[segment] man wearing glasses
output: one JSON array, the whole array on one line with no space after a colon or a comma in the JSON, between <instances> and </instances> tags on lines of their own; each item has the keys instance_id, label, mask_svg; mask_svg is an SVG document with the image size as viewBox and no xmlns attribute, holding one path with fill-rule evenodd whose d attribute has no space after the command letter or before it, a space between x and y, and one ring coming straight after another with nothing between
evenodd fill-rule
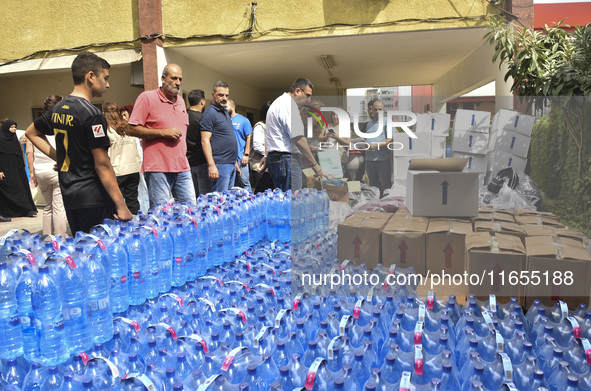
<instances>
[{"instance_id":1,"label":"man wearing glasses","mask_svg":"<svg viewBox=\"0 0 591 391\"><path fill-rule=\"evenodd\" d=\"M324 176L322 169L315 159L304 136L304 125L300 115L299 108L309 102L314 88L312 82L305 78L298 78L292 85L289 91L277 98L271 105L267 114L265 139L266 143L266 155L261 161L261 171L267 166L275 186L283 191L290 189L294 191L302 188L302 156L310 162L314 171L317 176Z\"/></svg>"}]
</instances>

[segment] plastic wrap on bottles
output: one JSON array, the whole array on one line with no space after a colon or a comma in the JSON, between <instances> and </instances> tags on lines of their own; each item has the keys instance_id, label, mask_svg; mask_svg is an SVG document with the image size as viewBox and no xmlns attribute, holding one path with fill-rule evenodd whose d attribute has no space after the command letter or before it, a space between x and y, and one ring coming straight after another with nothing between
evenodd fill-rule
<instances>
[{"instance_id":1,"label":"plastic wrap on bottles","mask_svg":"<svg viewBox=\"0 0 591 391\"><path fill-rule=\"evenodd\" d=\"M482 185L479 190L479 206L492 205L496 208L505 209L511 209L515 206L509 206L516 202L519 204L523 202L527 203L525 208L535 210L541 210L542 204L542 197L533 180L529 176L522 172L517 172L518 182L513 191L515 197L519 196L519 200L507 203L509 200L506 198L502 200L496 199L503 194L503 188L509 188L506 181L498 194L497 194L488 190L487 185ZM503 196L508 197L506 193Z\"/></svg>"},{"instance_id":2,"label":"plastic wrap on bottles","mask_svg":"<svg viewBox=\"0 0 591 391\"><path fill-rule=\"evenodd\" d=\"M329 211L330 215L330 230L335 229L338 225L342 223L351 212L351 207L347 204L343 202L331 201L330 203L330 207Z\"/></svg>"},{"instance_id":3,"label":"plastic wrap on bottles","mask_svg":"<svg viewBox=\"0 0 591 391\"><path fill-rule=\"evenodd\" d=\"M541 210L542 204L542 196L535 183L529 176L522 172L518 172L519 182L515 189L518 192L522 195L528 200L530 204L534 205L538 210Z\"/></svg>"},{"instance_id":4,"label":"plastic wrap on bottles","mask_svg":"<svg viewBox=\"0 0 591 391\"><path fill-rule=\"evenodd\" d=\"M529 202L529 201L526 197L516 190L511 189L505 182L500 190L498 196L491 201L491 205L496 209L505 210L523 209L527 209L536 210L535 206Z\"/></svg>"}]
</instances>

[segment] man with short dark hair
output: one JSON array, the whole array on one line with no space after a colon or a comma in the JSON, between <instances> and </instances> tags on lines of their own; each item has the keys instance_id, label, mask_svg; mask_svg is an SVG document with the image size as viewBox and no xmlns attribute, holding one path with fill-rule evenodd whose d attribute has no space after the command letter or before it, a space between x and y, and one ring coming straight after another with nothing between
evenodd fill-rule
<instances>
[{"instance_id":1,"label":"man with short dark hair","mask_svg":"<svg viewBox=\"0 0 591 391\"><path fill-rule=\"evenodd\" d=\"M240 171L239 175L236 175L235 185L251 192L250 178L249 180L249 166L252 126L249 120L244 116L236 112L236 102L229 98L227 106L234 130L238 146L237 155L237 159Z\"/></svg>"},{"instance_id":2,"label":"man with short dark hair","mask_svg":"<svg viewBox=\"0 0 591 391\"><path fill-rule=\"evenodd\" d=\"M309 102L314 88L310 80L303 78L298 78L286 93L277 98L270 106L266 119L266 156L261 161L262 171L267 165L275 186L284 191L289 189L296 190L302 188L302 156L308 160L317 176L324 176L322 169L315 159L304 136L304 125L300 115L299 108Z\"/></svg>"},{"instance_id":3,"label":"man with short dark hair","mask_svg":"<svg viewBox=\"0 0 591 391\"><path fill-rule=\"evenodd\" d=\"M234 185L236 170L236 165L237 143L232 124L227 108L229 93L229 85L223 81L219 81L214 84L212 92L212 103L203 113L200 123L203 152L207 163L199 167L200 190L203 194L205 187L210 186L207 192L211 191L222 192L228 190ZM201 178L207 174L209 181L202 180Z\"/></svg>"},{"instance_id":4,"label":"man with short dark hair","mask_svg":"<svg viewBox=\"0 0 591 391\"><path fill-rule=\"evenodd\" d=\"M189 119L189 124L187 130L187 158L191 169L191 173L196 195L200 194L199 187L199 183L198 166L206 163L206 162L201 143L201 130L200 121L205 103L205 95L203 90L199 89L196 89L189 92L188 97L188 101L190 106L188 111Z\"/></svg>"},{"instance_id":5,"label":"man with short dark hair","mask_svg":"<svg viewBox=\"0 0 591 391\"><path fill-rule=\"evenodd\" d=\"M171 198L171 194L178 202L190 202L195 201L195 194L189 165L186 155L187 150L186 137L188 122L188 116L183 99L179 94L182 82L182 69L177 64L169 64L164 67L161 78L162 86L156 90L146 91L139 95L134 105L133 111L129 120L129 135L142 138L142 145L144 152L142 168L147 184L151 209L161 202L168 202Z\"/></svg>"},{"instance_id":6,"label":"man with short dark hair","mask_svg":"<svg viewBox=\"0 0 591 391\"><path fill-rule=\"evenodd\" d=\"M89 232L92 227L103 222L103 218L113 218L128 222L133 217L126 205L125 200L120 190L107 153L110 143L107 134L107 122L102 112L89 102L93 99L102 97L109 87L109 62L92 53L80 53L72 63L72 75L75 86L71 94L56 104L53 108L37 119L26 130L27 137L40 151L57 161L59 180L68 221L73 235L78 231ZM45 135L55 135L56 148L51 147Z\"/></svg>"}]
</instances>

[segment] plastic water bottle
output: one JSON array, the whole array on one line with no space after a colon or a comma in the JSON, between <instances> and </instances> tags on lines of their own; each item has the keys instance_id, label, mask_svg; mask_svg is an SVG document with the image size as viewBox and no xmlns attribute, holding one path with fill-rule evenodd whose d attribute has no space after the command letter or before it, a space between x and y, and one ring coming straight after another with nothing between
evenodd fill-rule
<instances>
[{"instance_id":1,"label":"plastic water bottle","mask_svg":"<svg viewBox=\"0 0 591 391\"><path fill-rule=\"evenodd\" d=\"M185 258L185 269L183 273L185 277L185 282L194 281L198 276L197 253L197 235L198 227L197 220L192 216L187 213L184 213L180 216L185 218L182 221L187 241L187 254Z\"/></svg>"},{"instance_id":2,"label":"plastic water bottle","mask_svg":"<svg viewBox=\"0 0 591 391\"><path fill-rule=\"evenodd\" d=\"M102 266L93 254L81 254L82 248L77 247L77 252L81 262L79 266L81 269L85 278L88 291L87 304L88 316L90 320L93 343L104 343L110 340L113 335L113 322L109 299L110 287L108 274L104 270Z\"/></svg>"},{"instance_id":3,"label":"plastic water bottle","mask_svg":"<svg viewBox=\"0 0 591 391\"><path fill-rule=\"evenodd\" d=\"M197 256L196 260L198 275L199 277L204 276L207 272L208 267L209 243L210 243L211 227L208 221L203 217L199 215L198 219L196 245L197 243Z\"/></svg>"},{"instance_id":4,"label":"plastic water bottle","mask_svg":"<svg viewBox=\"0 0 591 391\"><path fill-rule=\"evenodd\" d=\"M144 303L146 299L146 292L145 275L147 271L146 256L146 249L144 245L139 232L136 232L128 239L126 248L128 255L128 273L127 277L129 286L129 301L130 305L140 305Z\"/></svg>"},{"instance_id":5,"label":"plastic water bottle","mask_svg":"<svg viewBox=\"0 0 591 391\"><path fill-rule=\"evenodd\" d=\"M144 279L146 295L146 299L153 299L157 298L159 291L159 270L160 246L156 230L148 227L142 227L144 228L141 233L141 237L146 249L146 263L144 271Z\"/></svg>"},{"instance_id":6,"label":"plastic water bottle","mask_svg":"<svg viewBox=\"0 0 591 391\"><path fill-rule=\"evenodd\" d=\"M6 366L2 372L2 380L8 384L12 384L18 387L22 387L26 374L25 370L19 366L16 359L7 359L6 362Z\"/></svg>"},{"instance_id":7,"label":"plastic water bottle","mask_svg":"<svg viewBox=\"0 0 591 391\"><path fill-rule=\"evenodd\" d=\"M50 276L48 266L41 266L39 269L39 275L33 286L31 298L32 298L32 306L35 316L35 330L39 340L39 352L38 361L45 366L52 366L62 364L68 359L69 351L66 340L62 307L62 292L57 282Z\"/></svg>"},{"instance_id":8,"label":"plastic water bottle","mask_svg":"<svg viewBox=\"0 0 591 391\"><path fill-rule=\"evenodd\" d=\"M173 249L173 241L171 236L169 223L165 221L161 227L157 229L160 240L159 276L159 293L165 293L171 289L172 275Z\"/></svg>"},{"instance_id":9,"label":"plastic water bottle","mask_svg":"<svg viewBox=\"0 0 591 391\"><path fill-rule=\"evenodd\" d=\"M110 293L112 312L115 313L120 313L126 311L129 306L129 296L128 271L128 256L124 244L124 234L112 241L109 247L112 254L111 275L111 295Z\"/></svg>"},{"instance_id":10,"label":"plastic water bottle","mask_svg":"<svg viewBox=\"0 0 591 391\"><path fill-rule=\"evenodd\" d=\"M208 217L210 220L212 231L211 239L212 243L212 248L210 254L209 262L212 268L214 266L219 266L223 264L223 224L221 218L220 213L217 209L206 215L206 212L202 212L202 216L204 215ZM244 240L248 240L248 228L246 227L246 234ZM245 226L246 224L246 214L244 214L245 222ZM242 242L243 238L241 236L241 244L244 245Z\"/></svg>"},{"instance_id":11,"label":"plastic water bottle","mask_svg":"<svg viewBox=\"0 0 591 391\"><path fill-rule=\"evenodd\" d=\"M16 281L12 274L7 270L7 264L3 262L0 265L0 352L0 358L5 359L11 359L23 355L22 336L19 315L18 316L17 302L15 294L16 286Z\"/></svg>"},{"instance_id":12,"label":"plastic water bottle","mask_svg":"<svg viewBox=\"0 0 591 391\"><path fill-rule=\"evenodd\" d=\"M221 215L223 227L223 258L225 263L229 263L233 261L236 253L234 237L234 220L230 213L229 206L226 206L222 208L222 212L223 211Z\"/></svg>"},{"instance_id":13,"label":"plastic water bottle","mask_svg":"<svg viewBox=\"0 0 591 391\"><path fill-rule=\"evenodd\" d=\"M186 281L184 270L186 258L188 251L186 234L185 233L182 222L176 222L171 230L171 234L173 241L173 252L172 275L172 281L171 285L174 287L181 287Z\"/></svg>"},{"instance_id":14,"label":"plastic water bottle","mask_svg":"<svg viewBox=\"0 0 591 391\"><path fill-rule=\"evenodd\" d=\"M48 376L45 381L43 388L45 390L52 391L56 391L61 390L62 385L64 381L63 375L60 372L57 366L51 366L48 371Z\"/></svg>"},{"instance_id":15,"label":"plastic water bottle","mask_svg":"<svg viewBox=\"0 0 591 391\"><path fill-rule=\"evenodd\" d=\"M16 287L16 297L22 334L23 353L25 358L30 362L38 355L38 350L37 337L35 331L35 318L31 300L32 287L35 280L37 278L35 273L31 269L31 267L27 265L23 267L23 271Z\"/></svg>"},{"instance_id":16,"label":"plastic water bottle","mask_svg":"<svg viewBox=\"0 0 591 391\"><path fill-rule=\"evenodd\" d=\"M50 267L50 271L52 276L59 284L63 297L62 307L64 319L64 326L66 339L70 354L76 354L87 351L92 347L93 341L92 329L88 309L88 285L86 281L82 270L76 263L75 259L62 253L52 255L46 262L46 265Z\"/></svg>"}]
</instances>

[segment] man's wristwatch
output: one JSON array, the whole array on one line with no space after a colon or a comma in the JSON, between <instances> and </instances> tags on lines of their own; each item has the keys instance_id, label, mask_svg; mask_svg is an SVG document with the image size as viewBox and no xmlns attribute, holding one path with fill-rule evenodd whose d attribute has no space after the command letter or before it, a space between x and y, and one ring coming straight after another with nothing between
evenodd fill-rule
<instances>
[{"instance_id":1,"label":"man's wristwatch","mask_svg":"<svg viewBox=\"0 0 591 391\"><path fill-rule=\"evenodd\" d=\"M244 153L244 156L249 157L249 154L248 153Z\"/></svg>"}]
</instances>

